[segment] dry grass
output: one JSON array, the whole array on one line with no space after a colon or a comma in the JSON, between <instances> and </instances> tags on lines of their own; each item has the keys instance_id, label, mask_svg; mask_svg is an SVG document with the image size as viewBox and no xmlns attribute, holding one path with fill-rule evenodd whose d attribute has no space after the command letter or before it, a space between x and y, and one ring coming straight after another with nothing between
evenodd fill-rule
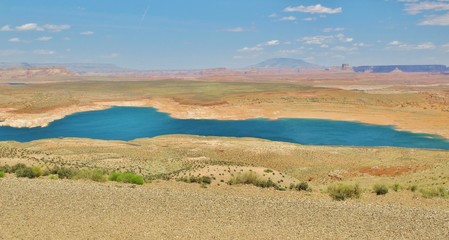
<instances>
[{"instance_id":1,"label":"dry grass","mask_svg":"<svg viewBox=\"0 0 449 240\"><path fill-rule=\"evenodd\" d=\"M38 165L44 168L52 168L60 166L77 168L102 169L111 172L115 171L122 172L131 171L146 177L155 176L182 176L182 174L207 175L213 174L218 178L220 173L248 170L252 168L260 174L273 174L264 172L267 168L274 170L279 178L272 179L277 182L282 179L281 175L292 177L298 181L306 181L316 186L328 185L333 182L340 181L359 182L364 188L371 188L374 182L382 182L391 185L396 183L402 186L436 187L449 185L449 151L443 151L419 149L335 147L309 146L253 139L202 137L173 135L146 139L140 139L128 142L79 139L53 139L36 141L27 143L5 142L0 143L0 165L6 164L13 165L18 162L25 163L30 166ZM401 169L407 167L411 171L400 171L396 174L385 174L366 172L366 168L379 169L390 169L395 167ZM292 181L284 179L287 186Z\"/></svg>"}]
</instances>

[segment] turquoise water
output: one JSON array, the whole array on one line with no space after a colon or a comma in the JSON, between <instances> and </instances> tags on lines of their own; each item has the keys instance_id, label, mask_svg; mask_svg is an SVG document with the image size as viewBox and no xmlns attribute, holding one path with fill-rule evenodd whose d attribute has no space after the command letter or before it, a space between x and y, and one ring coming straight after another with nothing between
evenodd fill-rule
<instances>
[{"instance_id":1,"label":"turquoise water","mask_svg":"<svg viewBox=\"0 0 449 240\"><path fill-rule=\"evenodd\" d=\"M114 107L106 110L77 113L52 123L46 128L22 128L0 127L0 140L11 140L23 142L47 138L74 137L110 140L126 140L170 134L186 134L210 136L251 137L310 145L368 146L391 146L415 148L422 148L449 149L449 141L430 135L413 133L401 131L397 131L391 127L371 125L352 122L311 119L281 119L277 120L257 119L229 121L213 120L175 119L164 113L159 112L152 108L122 107Z\"/></svg>"}]
</instances>

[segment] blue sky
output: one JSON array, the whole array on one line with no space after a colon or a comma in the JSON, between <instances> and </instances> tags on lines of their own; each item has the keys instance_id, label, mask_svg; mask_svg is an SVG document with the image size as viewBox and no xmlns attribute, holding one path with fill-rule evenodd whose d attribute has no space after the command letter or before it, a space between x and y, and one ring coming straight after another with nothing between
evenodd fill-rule
<instances>
[{"instance_id":1,"label":"blue sky","mask_svg":"<svg viewBox=\"0 0 449 240\"><path fill-rule=\"evenodd\" d=\"M449 0L216 0L3 0L0 3L0 62L70 63L75 62L112 63L125 67L139 69L193 69L219 67L244 67L272 57L288 57L301 59L324 66L339 65L346 62L352 65L379 64L449 64Z\"/></svg>"}]
</instances>

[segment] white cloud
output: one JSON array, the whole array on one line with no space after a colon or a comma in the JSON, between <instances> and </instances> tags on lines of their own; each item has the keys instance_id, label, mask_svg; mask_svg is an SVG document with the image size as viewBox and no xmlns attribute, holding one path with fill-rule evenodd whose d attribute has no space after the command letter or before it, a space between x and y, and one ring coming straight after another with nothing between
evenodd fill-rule
<instances>
[{"instance_id":1,"label":"white cloud","mask_svg":"<svg viewBox=\"0 0 449 240\"><path fill-rule=\"evenodd\" d=\"M111 59L118 58L120 55L117 53L113 53L106 55L102 56L102 58L107 59Z\"/></svg>"},{"instance_id":2,"label":"white cloud","mask_svg":"<svg viewBox=\"0 0 449 240\"><path fill-rule=\"evenodd\" d=\"M299 12L315 14L335 14L340 13L342 12L342 8L340 7L334 9L322 6L321 4L317 4L317 5L306 6L300 5L302 6L292 7L290 6L284 9L284 12Z\"/></svg>"},{"instance_id":3,"label":"white cloud","mask_svg":"<svg viewBox=\"0 0 449 240\"><path fill-rule=\"evenodd\" d=\"M368 47L368 45L364 43L354 43L353 46L358 47Z\"/></svg>"},{"instance_id":4,"label":"white cloud","mask_svg":"<svg viewBox=\"0 0 449 240\"><path fill-rule=\"evenodd\" d=\"M0 50L0 56L6 56L4 57L13 56L20 55L24 53L24 51L16 50L13 49L9 50Z\"/></svg>"},{"instance_id":5,"label":"white cloud","mask_svg":"<svg viewBox=\"0 0 449 240\"><path fill-rule=\"evenodd\" d=\"M357 51L358 49L358 48L354 46L350 47L342 46L337 46L333 48L332 49L332 50L339 51L350 52Z\"/></svg>"},{"instance_id":6,"label":"white cloud","mask_svg":"<svg viewBox=\"0 0 449 240\"><path fill-rule=\"evenodd\" d=\"M95 33L92 31L84 31L86 32L81 32L80 35L92 35Z\"/></svg>"},{"instance_id":7,"label":"white cloud","mask_svg":"<svg viewBox=\"0 0 449 240\"><path fill-rule=\"evenodd\" d=\"M353 38L344 37L346 36L342 33L338 33L340 34L336 35L337 39L342 42L353 42Z\"/></svg>"},{"instance_id":8,"label":"white cloud","mask_svg":"<svg viewBox=\"0 0 449 240\"><path fill-rule=\"evenodd\" d=\"M271 18L276 18L278 15L275 13L270 14L268 17Z\"/></svg>"},{"instance_id":9,"label":"white cloud","mask_svg":"<svg viewBox=\"0 0 449 240\"><path fill-rule=\"evenodd\" d=\"M445 44L441 46L446 52L449 52L449 43Z\"/></svg>"},{"instance_id":10,"label":"white cloud","mask_svg":"<svg viewBox=\"0 0 449 240\"><path fill-rule=\"evenodd\" d=\"M406 6L405 11L410 14L414 15L420 13L424 11L440 11L449 10L449 3L445 3L441 1L437 2L422 1L424 2L419 2L408 4L406 4Z\"/></svg>"},{"instance_id":11,"label":"white cloud","mask_svg":"<svg viewBox=\"0 0 449 240\"><path fill-rule=\"evenodd\" d=\"M256 46L275 46L280 44L280 41L278 40L271 40L264 43L259 44Z\"/></svg>"},{"instance_id":12,"label":"white cloud","mask_svg":"<svg viewBox=\"0 0 449 240\"><path fill-rule=\"evenodd\" d=\"M0 31L12 31L13 29L8 25L3 26L1 29L0 27Z\"/></svg>"},{"instance_id":13,"label":"white cloud","mask_svg":"<svg viewBox=\"0 0 449 240\"><path fill-rule=\"evenodd\" d=\"M324 28L322 31L326 33L333 32L341 32L345 30L346 29L342 28L338 27L339 28Z\"/></svg>"},{"instance_id":14,"label":"white cloud","mask_svg":"<svg viewBox=\"0 0 449 240\"><path fill-rule=\"evenodd\" d=\"M432 16L428 16L422 21L417 25L428 26L449 26L449 13L445 13L447 14L437 16L435 15Z\"/></svg>"},{"instance_id":15,"label":"white cloud","mask_svg":"<svg viewBox=\"0 0 449 240\"><path fill-rule=\"evenodd\" d=\"M434 49L437 47L431 42L424 42L426 43L422 43L415 46L414 49L419 50L429 50Z\"/></svg>"},{"instance_id":16,"label":"white cloud","mask_svg":"<svg viewBox=\"0 0 449 240\"><path fill-rule=\"evenodd\" d=\"M240 52L254 52L261 51L264 49L260 47L255 46L257 47L244 47L238 50Z\"/></svg>"},{"instance_id":17,"label":"white cloud","mask_svg":"<svg viewBox=\"0 0 449 240\"><path fill-rule=\"evenodd\" d=\"M302 40L305 44L314 45L322 45L325 43L332 41L335 38L332 36L324 36L321 35L317 36L313 36L303 37Z\"/></svg>"},{"instance_id":18,"label":"white cloud","mask_svg":"<svg viewBox=\"0 0 449 240\"><path fill-rule=\"evenodd\" d=\"M295 21L297 18L293 16L286 16L288 17L283 17L278 20L282 21Z\"/></svg>"},{"instance_id":19,"label":"white cloud","mask_svg":"<svg viewBox=\"0 0 449 240\"><path fill-rule=\"evenodd\" d=\"M56 54L56 52L51 50L34 50L33 53L37 55L52 55Z\"/></svg>"},{"instance_id":20,"label":"white cloud","mask_svg":"<svg viewBox=\"0 0 449 240\"><path fill-rule=\"evenodd\" d=\"M260 43L253 47L245 47L238 50L240 52L259 52L264 50L264 47L269 46L276 46L281 44L282 43L278 40L271 40L266 42Z\"/></svg>"},{"instance_id":21,"label":"white cloud","mask_svg":"<svg viewBox=\"0 0 449 240\"><path fill-rule=\"evenodd\" d=\"M14 37L16 38L11 38L7 41L15 43L22 42L22 40L19 40L21 39Z\"/></svg>"},{"instance_id":22,"label":"white cloud","mask_svg":"<svg viewBox=\"0 0 449 240\"><path fill-rule=\"evenodd\" d=\"M303 49L299 48L297 49L288 49L280 50L279 49L278 54L286 56L284 55L293 55L302 54L304 52Z\"/></svg>"},{"instance_id":23,"label":"white cloud","mask_svg":"<svg viewBox=\"0 0 449 240\"><path fill-rule=\"evenodd\" d=\"M401 45L401 42L397 40L393 40L395 41L390 41L392 42L388 43L388 45L393 46L397 46Z\"/></svg>"},{"instance_id":24,"label":"white cloud","mask_svg":"<svg viewBox=\"0 0 449 240\"><path fill-rule=\"evenodd\" d=\"M6 25L1 28L0 31L13 31L14 29L17 31L45 31L45 30L53 32L59 32L65 30L70 29L70 25L64 24L65 25L61 25L47 24L42 26L36 23L27 23L22 25L14 27L14 28L9 25Z\"/></svg>"},{"instance_id":25,"label":"white cloud","mask_svg":"<svg viewBox=\"0 0 449 240\"><path fill-rule=\"evenodd\" d=\"M318 19L314 17L306 17L308 18L304 18L301 20L306 21L315 21Z\"/></svg>"},{"instance_id":26,"label":"white cloud","mask_svg":"<svg viewBox=\"0 0 449 240\"><path fill-rule=\"evenodd\" d=\"M43 36L36 39L38 41L48 41L52 39L52 37L48 36Z\"/></svg>"},{"instance_id":27,"label":"white cloud","mask_svg":"<svg viewBox=\"0 0 449 240\"><path fill-rule=\"evenodd\" d=\"M66 24L62 25L57 25L47 24L42 27L46 29L46 30L54 32L58 32L72 28L71 27L71 26Z\"/></svg>"},{"instance_id":28,"label":"white cloud","mask_svg":"<svg viewBox=\"0 0 449 240\"><path fill-rule=\"evenodd\" d=\"M20 26L17 26L15 29L18 31L44 31L44 28L35 23L26 23L28 24L24 24Z\"/></svg>"},{"instance_id":29,"label":"white cloud","mask_svg":"<svg viewBox=\"0 0 449 240\"><path fill-rule=\"evenodd\" d=\"M449 26L449 0L435 0L431 1L427 0L420 1L416 0L398 0L405 3L405 10L408 14L415 15L425 12L429 13L424 17L424 19L419 22L418 25L423 26Z\"/></svg>"},{"instance_id":30,"label":"white cloud","mask_svg":"<svg viewBox=\"0 0 449 240\"><path fill-rule=\"evenodd\" d=\"M386 49L391 50L411 51L412 50L431 50L436 49L436 46L431 42L426 42L418 44L410 44L401 42L397 40L390 42L386 48Z\"/></svg>"},{"instance_id":31,"label":"white cloud","mask_svg":"<svg viewBox=\"0 0 449 240\"><path fill-rule=\"evenodd\" d=\"M234 33L240 32L244 32L245 30L244 28L240 27L237 27L233 28L226 29L223 31L230 32L236 32Z\"/></svg>"},{"instance_id":32,"label":"white cloud","mask_svg":"<svg viewBox=\"0 0 449 240\"><path fill-rule=\"evenodd\" d=\"M313 45L326 45L334 41L335 40L337 40L341 42L348 43L352 42L355 40L353 38L347 37L342 33L340 33L336 35L321 35L304 37L300 40L302 41L306 44Z\"/></svg>"}]
</instances>

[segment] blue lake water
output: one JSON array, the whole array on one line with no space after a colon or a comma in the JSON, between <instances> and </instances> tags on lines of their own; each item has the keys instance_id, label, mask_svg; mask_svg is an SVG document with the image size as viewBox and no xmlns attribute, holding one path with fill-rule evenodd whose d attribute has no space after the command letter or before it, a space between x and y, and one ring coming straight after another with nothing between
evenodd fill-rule
<instances>
[{"instance_id":1,"label":"blue lake water","mask_svg":"<svg viewBox=\"0 0 449 240\"><path fill-rule=\"evenodd\" d=\"M259 119L224 121L220 120L213 120L175 119L164 113L159 112L152 108L124 107L114 107L106 110L77 113L52 123L48 127L22 128L0 127L0 141L17 141L24 142L46 138L73 137L109 140L126 140L170 134L187 134L209 136L251 137L310 145L366 146L390 146L414 148L429 148L449 150L449 141L432 135L418 134L402 131L398 131L391 127L365 124L353 122L323 120L315 119L283 119L275 120Z\"/></svg>"}]
</instances>

